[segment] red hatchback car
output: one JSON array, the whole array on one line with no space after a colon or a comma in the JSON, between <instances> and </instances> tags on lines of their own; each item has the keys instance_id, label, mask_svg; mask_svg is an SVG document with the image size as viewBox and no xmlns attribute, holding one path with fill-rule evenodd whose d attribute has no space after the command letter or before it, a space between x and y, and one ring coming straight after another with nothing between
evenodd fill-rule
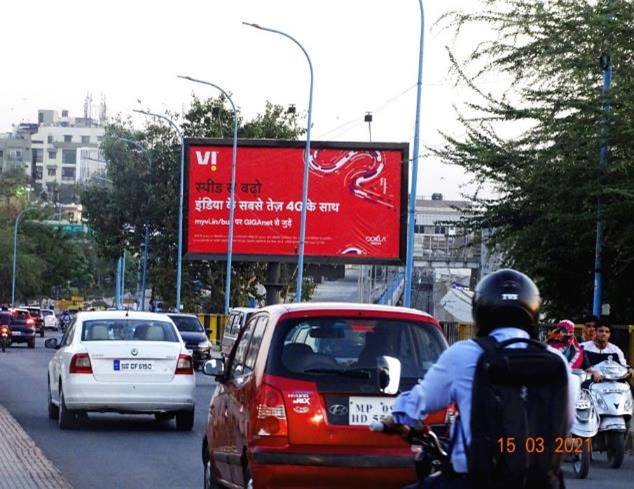
<instances>
[{"instance_id":1,"label":"red hatchback car","mask_svg":"<svg viewBox=\"0 0 634 489\"><path fill-rule=\"evenodd\" d=\"M379 361L384 355L399 359L401 364L400 390L409 390L448 347L437 321L427 314L412 309L362 304L304 303L270 306L257 311L249 321L227 358L211 360L205 365L204 372L217 378L217 387L210 402L208 422L202 448L206 488L305 488L309 487L350 488L400 488L416 480L411 449L400 437L369 431L368 424L390 413L395 397L383 394L380 385ZM445 411L429 417L426 422L446 429Z\"/></svg>"}]
</instances>

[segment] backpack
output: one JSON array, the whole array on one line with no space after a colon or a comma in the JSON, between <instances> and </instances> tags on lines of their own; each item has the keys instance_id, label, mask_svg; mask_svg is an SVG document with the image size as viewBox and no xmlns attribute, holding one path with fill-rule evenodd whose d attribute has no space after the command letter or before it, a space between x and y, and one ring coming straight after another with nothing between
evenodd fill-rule
<instances>
[{"instance_id":1,"label":"backpack","mask_svg":"<svg viewBox=\"0 0 634 489\"><path fill-rule=\"evenodd\" d=\"M566 437L568 425L568 379L566 365L559 356L548 350L545 345L534 340L515 338L498 343L492 336L473 340L484 350L477 363L472 393L471 428L471 444L467 452L469 475L474 488L491 489L544 489L559 488L561 481L562 440ZM514 343L527 343L527 348L505 348Z\"/></svg>"}]
</instances>

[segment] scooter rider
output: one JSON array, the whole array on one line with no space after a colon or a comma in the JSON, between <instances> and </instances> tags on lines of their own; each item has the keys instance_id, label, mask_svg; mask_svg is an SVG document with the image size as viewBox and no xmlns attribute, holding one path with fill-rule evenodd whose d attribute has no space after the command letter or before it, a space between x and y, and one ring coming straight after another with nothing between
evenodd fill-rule
<instances>
[{"instance_id":1,"label":"scooter rider","mask_svg":"<svg viewBox=\"0 0 634 489\"><path fill-rule=\"evenodd\" d=\"M394 419L398 423L414 426L429 413L443 409L451 403L456 403L460 415L452 433L451 460L454 473L439 477L431 484L427 481L421 485L411 487L460 488L474 487L469 475L472 435L472 401L475 401L474 378L479 359L486 351L473 339L458 342L445 351L427 373L422 381L410 391L403 393L397 398L393 412ZM538 289L528 276L514 270L507 269L495 272L484 278L477 286L473 298L472 311L478 339L492 337L499 343L507 340L520 339L517 343L510 344L504 348L527 348L526 341L537 336L536 326L539 316L541 301ZM559 371L565 376L567 395L561 402L563 412L557 414L564 420L564 431L575 416L576 384L572 376L569 365L561 353L551 348L542 347L545 352L555 353L566 366ZM556 487L561 480L561 474L554 474L560 481L540 487Z\"/></svg>"},{"instance_id":2,"label":"scooter rider","mask_svg":"<svg viewBox=\"0 0 634 489\"><path fill-rule=\"evenodd\" d=\"M606 319L600 319L597 326L595 340L583 342L582 346L590 364L590 370L592 374L592 380L599 383L602 379L601 373L597 370L592 369L592 366L596 365L608 359L608 357L612 357L612 360L617 362L623 366L627 365L623 351L616 345L609 342L611 334L611 324ZM634 369L630 369L630 374L634 376Z\"/></svg>"}]
</instances>

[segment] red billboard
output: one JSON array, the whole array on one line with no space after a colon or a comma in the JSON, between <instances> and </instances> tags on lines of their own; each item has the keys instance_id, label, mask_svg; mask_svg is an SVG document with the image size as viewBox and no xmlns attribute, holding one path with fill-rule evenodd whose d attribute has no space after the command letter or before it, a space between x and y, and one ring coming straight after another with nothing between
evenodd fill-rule
<instances>
[{"instance_id":1,"label":"red billboard","mask_svg":"<svg viewBox=\"0 0 634 489\"><path fill-rule=\"evenodd\" d=\"M408 144L312 142L311 147L306 221L305 262L403 264L405 254ZM305 141L244 140L238 141L234 220L233 252L235 260L291 261L297 259L301 217ZM227 253L229 225L232 140L185 139L186 168L184 240L186 259L225 259Z\"/></svg>"}]
</instances>

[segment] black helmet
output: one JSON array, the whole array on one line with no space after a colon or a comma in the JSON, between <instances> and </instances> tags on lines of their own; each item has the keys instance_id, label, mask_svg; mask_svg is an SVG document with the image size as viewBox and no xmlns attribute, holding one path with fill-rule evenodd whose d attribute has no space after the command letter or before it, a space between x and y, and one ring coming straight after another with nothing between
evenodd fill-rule
<instances>
[{"instance_id":1,"label":"black helmet","mask_svg":"<svg viewBox=\"0 0 634 489\"><path fill-rule=\"evenodd\" d=\"M475 291L472 304L472 312L477 331L477 336L481 337L486 336L494 329L502 327L516 327L526 330L531 336L535 336L541 301L539 290L532 280L526 275L511 269L502 269L487 276L479 282Z\"/></svg>"}]
</instances>

